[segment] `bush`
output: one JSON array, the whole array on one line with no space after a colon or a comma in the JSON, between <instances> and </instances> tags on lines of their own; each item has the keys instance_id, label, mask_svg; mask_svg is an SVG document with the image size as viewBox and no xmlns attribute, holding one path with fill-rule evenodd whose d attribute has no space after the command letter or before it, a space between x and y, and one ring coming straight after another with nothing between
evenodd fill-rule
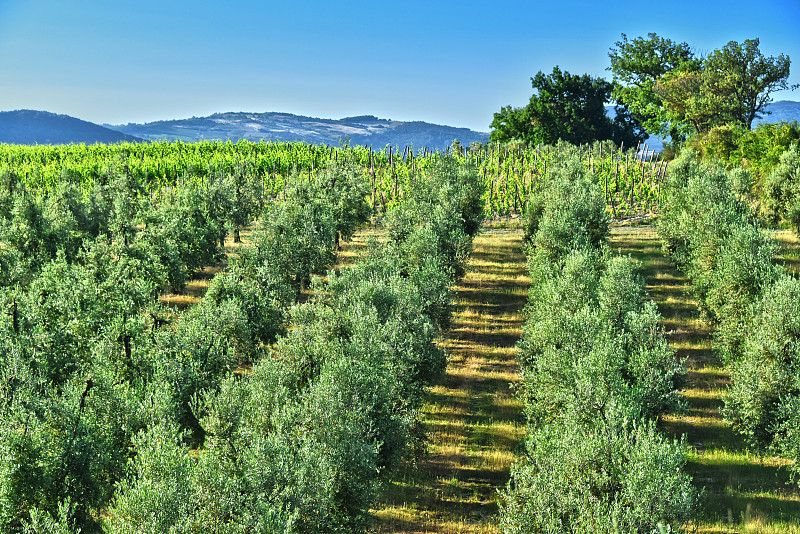
<instances>
[{"instance_id":1,"label":"bush","mask_svg":"<svg viewBox=\"0 0 800 534\"><path fill-rule=\"evenodd\" d=\"M757 222L748 205L735 195L732 188L732 178L719 167L698 164L691 153L686 152L670 168L670 176L665 188L665 200L658 227L666 252L670 253L679 267L686 272L692 282L691 291L698 300L700 309L717 324L735 318L775 276L776 271L771 267L769 259L775 248L768 236L757 229Z\"/></svg>"},{"instance_id":2,"label":"bush","mask_svg":"<svg viewBox=\"0 0 800 534\"><path fill-rule=\"evenodd\" d=\"M659 524L678 529L691 519L696 510L697 494L688 475L682 472L686 462L687 447L682 443L671 442L660 435L651 424L639 424L619 419L608 421L598 419L588 429L584 424L568 421L539 428L528 438L526 460L512 467L512 480L503 495L500 527L502 531L511 534L534 532L559 533L602 533L615 534L619 532L652 533L656 531Z\"/></svg>"},{"instance_id":3,"label":"bush","mask_svg":"<svg viewBox=\"0 0 800 534\"><path fill-rule=\"evenodd\" d=\"M794 228L796 233L800 234L800 150L796 145L792 145L780 157L779 163L765 179L764 184L763 206L768 221L772 224L777 224L786 221Z\"/></svg>"},{"instance_id":4,"label":"bush","mask_svg":"<svg viewBox=\"0 0 800 534\"><path fill-rule=\"evenodd\" d=\"M643 299L644 292L643 281L634 273L629 260L621 258L600 260L597 252L574 251L566 257L563 269L548 272L543 280L532 287L526 312L527 320L518 346L523 378L522 393L531 425L536 427L568 413L578 413L588 421L605 416L607 411L620 406L642 418L653 418L667 410L681 407L677 391L684 371L663 337L659 314L654 304Z\"/></svg>"},{"instance_id":5,"label":"bush","mask_svg":"<svg viewBox=\"0 0 800 534\"><path fill-rule=\"evenodd\" d=\"M527 455L512 468L512 476L501 507L501 530L510 533L537 532L653 532L659 524L680 529L694 514L697 500L689 475L681 473L686 460L686 446L667 441L654 428L659 414L684 407L678 389L686 371L665 339L657 306L646 298L643 279L636 274L631 259L611 256L606 247L608 221L603 194L575 157L567 159L550 177L540 196L534 198L527 211L528 262L532 282L525 311L526 321L518 347L522 378L520 393L528 418Z\"/></svg>"},{"instance_id":6,"label":"bush","mask_svg":"<svg viewBox=\"0 0 800 534\"><path fill-rule=\"evenodd\" d=\"M540 193L531 199L526 210L524 227L526 240L549 257L551 261L564 256L572 249L586 247L598 248L605 242L609 228L609 220L603 191L597 183L595 178L587 171L576 156L570 156L553 165L549 172L547 180Z\"/></svg>"},{"instance_id":7,"label":"bush","mask_svg":"<svg viewBox=\"0 0 800 534\"><path fill-rule=\"evenodd\" d=\"M368 185L363 176L363 171L357 166L350 164L342 166L335 162L317 175L315 186L319 191L320 195L330 203L335 224L336 236L336 242L337 246L341 240L350 241L358 227L369 221L372 209L366 199L369 193Z\"/></svg>"},{"instance_id":8,"label":"bush","mask_svg":"<svg viewBox=\"0 0 800 534\"><path fill-rule=\"evenodd\" d=\"M254 253L248 257L259 264L267 264L269 270L279 276L294 290L296 300L303 288L307 287L311 274L320 274L335 261L334 251L336 230L330 205L312 195L310 191L303 189L295 189L293 201L270 204L265 211L263 228L254 236Z\"/></svg>"},{"instance_id":9,"label":"bush","mask_svg":"<svg viewBox=\"0 0 800 534\"><path fill-rule=\"evenodd\" d=\"M730 371L733 383L725 399L725 415L735 429L740 431L757 447L764 449L771 445L779 428L788 421L787 409L800 395L796 378L800 370L800 281L785 276L769 287L760 300L754 303L747 329L747 336L743 336L741 357L731 362Z\"/></svg>"}]
</instances>

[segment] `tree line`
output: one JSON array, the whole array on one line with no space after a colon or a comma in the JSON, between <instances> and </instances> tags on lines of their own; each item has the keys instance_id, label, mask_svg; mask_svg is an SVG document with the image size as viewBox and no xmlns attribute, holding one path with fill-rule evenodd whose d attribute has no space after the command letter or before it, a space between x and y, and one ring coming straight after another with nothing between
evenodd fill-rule
<instances>
[{"instance_id":1,"label":"tree line","mask_svg":"<svg viewBox=\"0 0 800 534\"><path fill-rule=\"evenodd\" d=\"M733 428L745 436L751 447L763 453L777 454L790 459L795 482L800 482L800 383L800 281L773 260L780 246L763 227L753 207L748 174L742 169L727 171L721 166L700 161L691 153L686 153L674 162L666 188L664 205L658 225L664 248L691 280L691 290L710 325L714 328L715 349L730 375L732 383L725 396L723 414ZM800 167L796 149L786 152L769 180L777 191L793 176L791 189L796 190ZM770 211L776 219L789 216L796 232L800 232L796 216L796 195L774 196Z\"/></svg>"},{"instance_id":2,"label":"tree line","mask_svg":"<svg viewBox=\"0 0 800 534\"><path fill-rule=\"evenodd\" d=\"M635 146L651 134L669 138L675 149L689 137L706 134L716 127L727 126L750 130L754 120L763 116L774 92L795 87L788 84L790 59L787 55L766 56L761 52L759 39L748 39L741 43L733 41L703 57L695 53L692 46L650 33L647 37L638 37L631 40L624 34L609 51L611 81L598 77L571 74L555 66L551 75L540 71L531 79L534 93L525 107L506 106L494 115L490 137L493 141L523 140L527 142L552 144L561 139L577 145L600 140L612 140L618 145ZM608 118L604 105L609 102L615 102L615 117Z\"/></svg>"}]
</instances>

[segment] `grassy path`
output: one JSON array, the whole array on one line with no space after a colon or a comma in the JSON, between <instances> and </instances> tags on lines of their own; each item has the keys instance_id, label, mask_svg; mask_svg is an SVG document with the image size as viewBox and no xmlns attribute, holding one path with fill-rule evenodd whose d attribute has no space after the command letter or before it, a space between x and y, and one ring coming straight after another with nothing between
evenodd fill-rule
<instances>
[{"instance_id":1,"label":"grassy path","mask_svg":"<svg viewBox=\"0 0 800 534\"><path fill-rule=\"evenodd\" d=\"M507 483L509 468L515 457L515 449L524 431L522 409L509 385L517 380L516 342L521 334L522 318L520 311L525 303L529 284L524 257L521 251L521 230L487 226L476 239L466 275L457 287L452 327L445 345L452 358L441 384L431 390L422 417L428 440L427 449L414 464L405 466L388 488L385 505L375 512L377 518L375 530L382 533L451 533L496 532L497 491Z\"/></svg>"},{"instance_id":2,"label":"grassy path","mask_svg":"<svg viewBox=\"0 0 800 534\"><path fill-rule=\"evenodd\" d=\"M788 462L781 458L758 455L750 451L741 436L734 432L722 417L723 395L730 379L713 351L711 332L698 315L696 304L687 294L688 280L672 266L661 250L661 243L654 227L643 224L636 226L616 226L612 228L610 243L612 250L631 256L639 262L640 271L647 281L648 290L659 307L671 345L676 348L679 357L686 358L689 372L684 393L688 402L688 413L663 416L660 425L667 433L676 436L684 435L692 449L688 468L698 486L706 488L705 508L697 526L697 533L800 533L800 492L796 486L787 485L788 475L784 467ZM796 268L789 262L789 269ZM793 248L789 254L794 258Z\"/></svg>"}]
</instances>

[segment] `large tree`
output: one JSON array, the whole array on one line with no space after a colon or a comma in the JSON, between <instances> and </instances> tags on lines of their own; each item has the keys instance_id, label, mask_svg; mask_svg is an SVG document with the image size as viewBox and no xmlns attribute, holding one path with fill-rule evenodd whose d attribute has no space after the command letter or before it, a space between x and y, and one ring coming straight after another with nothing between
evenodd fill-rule
<instances>
[{"instance_id":1,"label":"large tree","mask_svg":"<svg viewBox=\"0 0 800 534\"><path fill-rule=\"evenodd\" d=\"M630 42L625 35L611 48L610 57L615 86L614 97L628 106L633 114L649 132L663 135L668 134L674 140L682 140L686 134L698 133L702 134L717 126L730 125L751 129L753 121L769 111L765 109L775 91L789 88L788 82L790 59L784 55L766 57L759 49L759 39L746 40L742 43L731 41L721 49L713 51L704 59L696 58L688 44L674 42L650 32L647 39L639 37Z\"/></svg>"},{"instance_id":2,"label":"large tree","mask_svg":"<svg viewBox=\"0 0 800 534\"><path fill-rule=\"evenodd\" d=\"M649 33L647 38L638 37L630 41L624 33L611 49L609 54L614 85L613 96L616 101L623 103L629 108L632 114L650 134L669 135L673 140L682 139L681 125L667 114L661 97L654 91L654 87L659 79L675 69L694 70L698 64L689 45L685 43L677 43L669 39L663 38L654 33Z\"/></svg>"},{"instance_id":3,"label":"large tree","mask_svg":"<svg viewBox=\"0 0 800 534\"><path fill-rule=\"evenodd\" d=\"M749 130L753 121L768 112L764 109L772 100L771 96L775 91L789 89L788 78L790 70L790 57L783 55L765 57L759 48L760 42L758 38L745 40L742 44L732 40L721 49L711 53L703 64L706 82L715 84L717 88L707 87L708 92L716 89L725 99L720 112L726 115L727 122L737 124Z\"/></svg>"},{"instance_id":4,"label":"large tree","mask_svg":"<svg viewBox=\"0 0 800 534\"><path fill-rule=\"evenodd\" d=\"M766 113L766 105L772 101L771 94L776 90L789 88L788 81L790 59L784 55L765 57L759 49L759 39L753 39L740 43L732 41L719 50L715 50L700 64L691 69L676 68L659 78L654 87L654 92L660 97L667 116L675 122L684 122L692 125L696 133L702 134L717 126L732 125L750 130L753 121Z\"/></svg>"},{"instance_id":5,"label":"large tree","mask_svg":"<svg viewBox=\"0 0 800 534\"><path fill-rule=\"evenodd\" d=\"M596 78L589 75L573 75L555 66L552 74L547 75L540 71L531 79L534 92L527 106L520 108L506 106L496 113L490 126L493 130L490 135L492 141L504 141L518 139L533 143L553 144L560 139L576 144L611 139L617 143L634 144L647 136L638 124L623 108L618 108L617 117L614 122L606 115L605 105L611 98L613 85L603 78Z\"/></svg>"}]
</instances>

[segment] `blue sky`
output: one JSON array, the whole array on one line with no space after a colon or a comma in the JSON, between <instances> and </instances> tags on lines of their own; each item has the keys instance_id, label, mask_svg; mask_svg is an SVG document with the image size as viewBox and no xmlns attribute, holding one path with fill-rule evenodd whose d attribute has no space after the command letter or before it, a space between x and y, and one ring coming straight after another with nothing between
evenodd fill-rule
<instances>
[{"instance_id":1,"label":"blue sky","mask_svg":"<svg viewBox=\"0 0 800 534\"><path fill-rule=\"evenodd\" d=\"M790 83L800 83L800 0L709 0L634 3L586 1L473 1L403 2L233 1L229 2L126 0L96 1L0 0L0 110L36 109L71 115L94 122L113 124L199 116L226 111L280 111L325 118L370 114L394 120L420 120L487 131L493 114L505 105L524 106L532 92L530 78L540 70L550 74L555 64L570 72L610 78L608 52L623 32L631 39L652 32L679 42L684 41L705 54L730 42L759 37L765 55L788 54L793 61ZM775 95L775 100L800 100L800 89Z\"/></svg>"}]
</instances>

